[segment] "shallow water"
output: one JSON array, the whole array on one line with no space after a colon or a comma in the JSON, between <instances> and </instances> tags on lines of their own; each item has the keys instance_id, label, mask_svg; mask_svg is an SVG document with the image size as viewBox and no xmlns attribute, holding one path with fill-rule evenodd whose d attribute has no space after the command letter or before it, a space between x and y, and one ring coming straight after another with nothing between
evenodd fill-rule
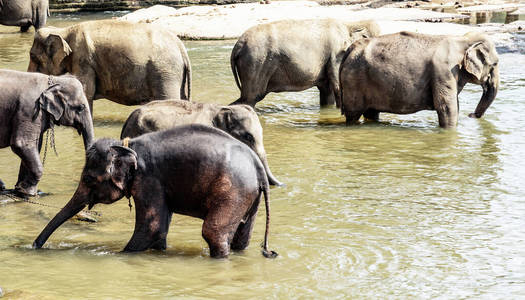
<instances>
[{"instance_id":1,"label":"shallow water","mask_svg":"<svg viewBox=\"0 0 525 300\"><path fill-rule=\"evenodd\" d=\"M207 245L201 237L201 220L174 215L165 253L154 251L132 255L119 253L131 236L135 217L124 199L112 205L97 205L94 210L101 213L98 224L68 221L54 233L40 252L30 249L32 241L59 209L26 203L0 205L0 286L9 297L26 299L115 298L284 298L457 298L514 299L525 296L525 188L523 184L525 160L525 87L525 54L505 53L500 56L501 89L496 100L482 119L471 119L466 116L474 110L481 94L481 87L468 85L460 95L460 121L456 130L440 130L435 112L423 112L406 116L383 114L380 122L347 127L335 108L319 109L317 90L270 95L258 105L258 112L265 131L265 144L273 173L288 186L271 190L272 217L270 247L281 254L275 261L262 258L259 247L264 234L264 210L262 205L249 248L224 260L210 260ZM229 68L229 55L234 41L186 42L193 67L193 97L194 101L229 103L239 95ZM73 129L59 128L56 134L58 158L49 150L40 189L53 194L37 201L60 208L68 201L76 187L84 159L81 139ZM14 28L0 27L0 67L25 70L33 35L16 33ZM98 100L94 107L96 136L119 137L121 125L133 108ZM0 176L9 188L15 184L19 160L9 149L0 149ZM52 20L51 24L62 26L79 20L65 20Z\"/></svg>"}]
</instances>

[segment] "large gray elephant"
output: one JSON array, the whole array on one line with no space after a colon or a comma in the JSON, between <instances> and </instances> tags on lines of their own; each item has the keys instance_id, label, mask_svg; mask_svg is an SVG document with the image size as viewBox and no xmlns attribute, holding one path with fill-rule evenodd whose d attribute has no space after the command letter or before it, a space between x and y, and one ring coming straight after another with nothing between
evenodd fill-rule
<instances>
[{"instance_id":1,"label":"large gray elephant","mask_svg":"<svg viewBox=\"0 0 525 300\"><path fill-rule=\"evenodd\" d=\"M263 246L263 254L267 257L275 257L277 253L268 250L269 214L269 184L263 167L258 157L249 147L222 131L212 127L194 124L180 126L168 130L146 134L130 140L119 141L111 139L101 139L96 141L86 154L86 162L77 189L72 198L66 205L49 223L33 243L34 248L41 248L48 238L58 227L85 207L91 208L98 203L110 204L124 197L134 197L136 215L135 230L124 251L143 251L149 249L166 249L166 241L172 214L177 213L203 219L202 235L209 245L211 256L216 258L227 257L231 250L244 250L248 245L261 198L264 194L266 209L266 228Z\"/></svg>"},{"instance_id":2,"label":"large gray elephant","mask_svg":"<svg viewBox=\"0 0 525 300\"><path fill-rule=\"evenodd\" d=\"M76 76L82 82L86 96L91 106L94 99L105 98L124 105L136 105L145 103L155 99L159 100L172 98L179 99L190 99L191 81L191 68L186 49L176 34L161 26L145 23L134 23L116 20L100 20L80 23L66 28L42 28L36 32L30 54L30 63L27 71L56 75L68 72Z\"/></svg>"},{"instance_id":3,"label":"large gray elephant","mask_svg":"<svg viewBox=\"0 0 525 300\"><path fill-rule=\"evenodd\" d=\"M335 104L339 105L339 68L346 50L354 41L363 38L379 35L379 27L374 21L352 22L343 22L331 19L315 19L313 20L283 20L255 26L249 29L239 38L231 53L231 67L237 85L241 92L240 98L231 104L247 104L253 106L271 92L300 91L316 86L320 92L320 105Z\"/></svg>"},{"instance_id":4,"label":"large gray elephant","mask_svg":"<svg viewBox=\"0 0 525 300\"><path fill-rule=\"evenodd\" d=\"M349 48L345 59L341 66L340 77L342 96L342 112L346 117L347 124L357 122L362 114L367 119L378 120L380 112L407 114L423 110L437 110L439 125L444 128L457 126L459 105L457 97L467 82L482 85L483 95L474 112L468 116L480 118L496 97L499 85L498 56L494 45L485 35L478 33L468 33L459 37L427 35L407 32L402 32L374 38L364 39L356 42Z\"/></svg>"},{"instance_id":5,"label":"large gray elephant","mask_svg":"<svg viewBox=\"0 0 525 300\"><path fill-rule=\"evenodd\" d=\"M66 75L54 77L41 74L21 72L8 70L0 70L0 148L11 147L12 151L21 158L21 164L15 191L22 196L32 196L36 195L38 183L43 173L43 169L39 154L42 145L43 133L55 125L61 125L73 127L82 135L86 149L94 140L94 132L88 102L83 92L81 83L71 75Z\"/></svg>"},{"instance_id":6,"label":"large gray elephant","mask_svg":"<svg viewBox=\"0 0 525 300\"><path fill-rule=\"evenodd\" d=\"M10 26L20 26L22 32L26 32L32 25L37 29L45 26L49 13L49 5L48 0L0 0L0 24Z\"/></svg>"},{"instance_id":7,"label":"large gray elephant","mask_svg":"<svg viewBox=\"0 0 525 300\"><path fill-rule=\"evenodd\" d=\"M142 106L131 113L124 125L121 134L121 139L128 137L132 138L147 133L171 128L179 125L192 124L201 124L216 127L230 134L237 139L246 144L258 155L264 166L270 184L275 185L283 185L273 175L269 167L263 143L263 130L256 113L250 106L244 105L239 105L223 106L215 104L209 104L190 102L182 100L173 100L169 101L155 101Z\"/></svg>"}]
</instances>

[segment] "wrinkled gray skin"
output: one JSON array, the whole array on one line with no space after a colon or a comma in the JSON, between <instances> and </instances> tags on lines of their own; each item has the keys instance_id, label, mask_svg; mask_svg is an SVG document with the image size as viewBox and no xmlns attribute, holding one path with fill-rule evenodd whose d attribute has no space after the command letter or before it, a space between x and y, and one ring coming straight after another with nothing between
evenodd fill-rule
<instances>
[{"instance_id":1,"label":"wrinkled gray skin","mask_svg":"<svg viewBox=\"0 0 525 300\"><path fill-rule=\"evenodd\" d=\"M249 147L222 131L212 127L193 124L180 126L163 131L145 134L130 140L126 147L121 141L106 138L97 140L86 153L86 161L78 187L72 198L60 212L52 219L33 243L33 248L41 248L48 238L58 227L85 207L91 208L98 203L110 204L124 197L133 197L136 214L135 231L123 251L130 252L152 249L165 250L167 245L166 241L172 214L176 213L203 219L202 235L209 245L211 256L217 258L227 257L231 250L244 250L248 245L261 198L264 194L266 209L266 228L263 246L263 255L267 257L276 257L276 253L268 250L269 214L269 184L263 167L258 157Z\"/></svg>"},{"instance_id":2,"label":"wrinkled gray skin","mask_svg":"<svg viewBox=\"0 0 525 300\"><path fill-rule=\"evenodd\" d=\"M20 26L22 32L26 32L33 25L37 30L45 25L49 15L48 0L0 0L0 24L8 26Z\"/></svg>"},{"instance_id":3,"label":"wrinkled gray skin","mask_svg":"<svg viewBox=\"0 0 525 300\"><path fill-rule=\"evenodd\" d=\"M169 101L155 101L142 106L131 113L124 125L121 134L121 139L128 137L132 138L146 133L168 129L179 125L192 124L199 124L211 126L221 129L247 145L259 156L267 174L270 184L279 186L284 185L274 177L269 167L263 143L263 130L256 113L250 106L242 105L223 106L215 104L209 104L190 102L182 100L173 100Z\"/></svg>"},{"instance_id":4,"label":"wrinkled gray skin","mask_svg":"<svg viewBox=\"0 0 525 300\"><path fill-rule=\"evenodd\" d=\"M481 118L496 96L499 85L498 57L494 45L484 34L470 33L457 37L426 35L407 32L402 32L374 38L359 40L351 46L341 67L340 75L342 96L342 113L345 114L347 123L356 123L362 114L367 119L378 120L380 112L408 114L423 110L435 110L438 115L440 127L447 128L457 126L459 105L458 96L466 83L480 84L483 89L483 94L474 112L468 116Z\"/></svg>"},{"instance_id":5,"label":"wrinkled gray skin","mask_svg":"<svg viewBox=\"0 0 525 300\"><path fill-rule=\"evenodd\" d=\"M21 164L17 182L15 188L16 192L23 195L32 196L36 195L38 183L43 173L43 169L39 154L42 144L43 133L53 125L61 125L73 127L82 135L86 149L93 141L94 135L92 122L88 102L83 92L81 83L71 75L52 77L51 82L47 75L6 70L0 70L0 148L11 147L12 151L21 158Z\"/></svg>"},{"instance_id":6,"label":"wrinkled gray skin","mask_svg":"<svg viewBox=\"0 0 525 300\"><path fill-rule=\"evenodd\" d=\"M320 105L336 104L339 106L339 69L345 52L350 45L358 39L379 35L379 27L374 21L352 22L344 23L331 19L319 20L284 20L255 26L249 29L239 38L231 53L231 66L237 85L241 92L241 97L232 104L247 104L253 106L271 92L300 91L316 86L320 92Z\"/></svg>"},{"instance_id":7,"label":"wrinkled gray skin","mask_svg":"<svg viewBox=\"0 0 525 300\"><path fill-rule=\"evenodd\" d=\"M146 23L133 23L116 20L100 20L80 23L66 28L56 28L48 27L38 30L35 35L33 45L30 51L30 63L27 71L55 75L69 73L75 75L82 82L86 96L91 106L93 100L103 98L125 105L139 105L155 99L160 100L173 98L178 99L190 99L191 81L191 66L185 47L176 35L164 27Z\"/></svg>"}]
</instances>

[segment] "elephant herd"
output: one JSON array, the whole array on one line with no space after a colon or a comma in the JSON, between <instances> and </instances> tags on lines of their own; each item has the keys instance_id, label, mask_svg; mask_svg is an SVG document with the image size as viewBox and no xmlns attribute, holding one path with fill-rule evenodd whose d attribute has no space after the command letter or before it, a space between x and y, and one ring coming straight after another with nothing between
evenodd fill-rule
<instances>
[{"instance_id":1,"label":"elephant herd","mask_svg":"<svg viewBox=\"0 0 525 300\"><path fill-rule=\"evenodd\" d=\"M252 27L239 38L232 50L230 62L235 81L241 92L240 98L227 106L190 102L191 86L191 65L185 46L171 30L149 23L133 23L116 20L91 21L64 28L43 27L36 31L30 53L28 72L0 70L0 148L10 147L21 159L18 181L11 192L21 197L35 196L43 170L40 155L44 133L55 125L72 126L83 136L86 160L78 186L70 201L48 224L34 242L33 247L40 248L60 225L87 206L90 210L97 203L112 203L124 197L133 197L136 211L135 231L123 251L137 251L166 248L166 239L172 214L177 213L203 219L202 235L208 244L211 257L227 257L231 250L244 250L248 245L260 201L264 197L266 212L266 228L263 246L264 257L274 257L278 254L268 249L269 215L269 185L283 185L271 172L264 148L262 128L253 107L270 92L301 91L315 86L320 90L320 105L337 105L349 124L357 122L361 116L377 121L381 112L405 114L425 110L437 110L440 127L455 127L458 119L458 94L466 83L481 84L483 95L472 117L481 117L495 98L499 86L498 59L494 44L482 34L472 33L457 37L427 35L405 32L380 36L378 26L374 21L346 22L327 20L284 20ZM93 100L104 98L124 105L141 105L126 120L119 140L104 138L95 140L92 120ZM0 0L0 21L5 4ZM6 188L0 180L0 191Z\"/></svg>"}]
</instances>

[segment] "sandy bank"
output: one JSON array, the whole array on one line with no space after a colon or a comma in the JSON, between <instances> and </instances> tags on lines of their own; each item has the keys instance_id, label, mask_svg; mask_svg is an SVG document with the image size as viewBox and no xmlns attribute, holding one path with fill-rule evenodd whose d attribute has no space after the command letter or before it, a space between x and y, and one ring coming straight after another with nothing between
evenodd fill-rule
<instances>
[{"instance_id":1,"label":"sandy bank","mask_svg":"<svg viewBox=\"0 0 525 300\"><path fill-rule=\"evenodd\" d=\"M474 26L434 21L440 21L464 18L464 15L437 12L412 8L389 8L367 9L360 5L345 5L323 6L311 1L275 1L270 4L261 4L257 3L213 6L195 6L176 9L171 7L159 6L139 10L122 17L122 19L138 22L156 23L168 27L177 33L182 39L236 39L246 30L255 25L283 19L333 18L347 20L359 20L372 19L378 21L383 34L398 32L403 30L431 34L461 35L469 31L480 31L491 35L500 51L525 51L517 35L518 32L524 32L525 22L519 21L509 24L487 24Z\"/></svg>"}]
</instances>

